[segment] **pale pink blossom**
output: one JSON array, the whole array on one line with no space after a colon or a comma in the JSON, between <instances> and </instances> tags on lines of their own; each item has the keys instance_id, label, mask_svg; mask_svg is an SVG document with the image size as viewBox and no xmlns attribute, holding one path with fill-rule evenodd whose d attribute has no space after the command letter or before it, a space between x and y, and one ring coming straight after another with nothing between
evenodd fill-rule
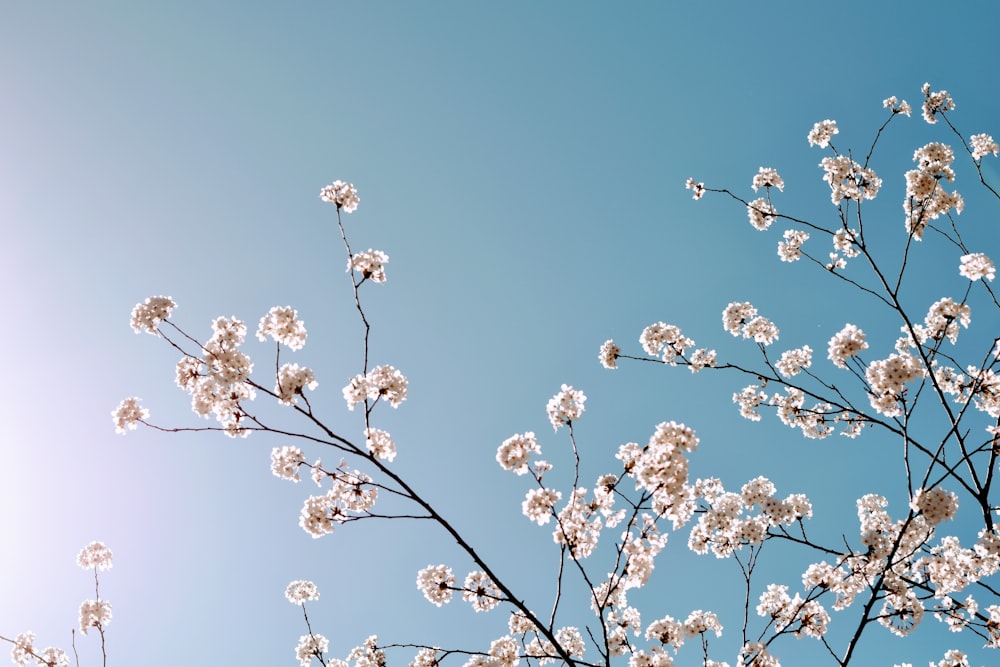
<instances>
[{"instance_id":1,"label":"pale pink blossom","mask_svg":"<svg viewBox=\"0 0 1000 667\"><path fill-rule=\"evenodd\" d=\"M359 203L357 192L353 185L339 180L321 189L320 199L326 202L336 204L338 210L342 210L346 213L351 213L355 211Z\"/></svg>"},{"instance_id":2,"label":"pale pink blossom","mask_svg":"<svg viewBox=\"0 0 1000 667\"><path fill-rule=\"evenodd\" d=\"M128 430L135 430L139 422L148 419L149 415L149 410L139 405L140 398L136 397L131 397L122 400L117 408L111 413L116 427L116 433L126 434Z\"/></svg>"},{"instance_id":3,"label":"pale pink blossom","mask_svg":"<svg viewBox=\"0 0 1000 667\"><path fill-rule=\"evenodd\" d=\"M161 321L169 318L173 309L177 307L175 302L169 297L162 296L148 297L144 303L137 304L132 311L130 325L136 333L145 332L156 335L158 334L158 325Z\"/></svg>"}]
</instances>

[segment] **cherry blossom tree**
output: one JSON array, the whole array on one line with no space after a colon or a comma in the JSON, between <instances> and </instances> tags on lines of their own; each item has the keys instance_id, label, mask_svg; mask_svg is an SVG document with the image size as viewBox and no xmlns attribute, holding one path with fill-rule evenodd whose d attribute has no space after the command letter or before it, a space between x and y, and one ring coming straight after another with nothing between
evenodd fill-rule
<instances>
[{"instance_id":1,"label":"cherry blossom tree","mask_svg":"<svg viewBox=\"0 0 1000 667\"><path fill-rule=\"evenodd\" d=\"M245 350L247 323L235 317L218 317L204 340L177 321L173 299L157 295L134 307L130 325L176 349L175 381L204 422L189 426L160 425L137 397L124 399L112 415L118 433L142 426L169 432L218 431L231 438L275 436L284 443L270 450L273 475L294 484L308 477L317 490L305 493L298 525L314 538L352 539L344 524L381 519L420 521L462 551L462 562L432 563L414 573L417 589L437 608L459 597L477 612L505 615L507 629L488 645L436 645L416 637L372 637L340 657L331 656L328 636L311 624L305 605L323 604L316 584L292 580L284 595L301 608L305 629L293 651L301 666L456 665L500 667L543 664L661 666L677 664L778 666L791 637L815 644L829 665L867 664L859 650L862 638L877 632L909 637L938 621L952 631L955 646L941 651L938 667L967 665L969 648L1000 646L1000 534L993 483L1000 447L1000 345L994 263L981 248L966 246L959 223L965 200L953 186L957 159L973 164L982 189L1000 202L1000 196L983 174L982 161L1000 153L990 134L965 134L952 122L956 105L947 92L923 85L922 117L928 125L944 125L952 138L915 147L912 170L888 178L877 170L884 138L911 115L911 105L892 96L883 102L885 117L864 153L838 150L840 131L835 120L816 121L802 149L822 151L819 165L831 196L811 213L783 213L784 180L776 168L762 167L750 179L754 196L688 179L694 200L712 196L728 201L761 234L781 226L777 261L810 263L817 285L840 284L892 316L899 331L870 331L865 322L847 320L831 335L794 347L782 347L780 326L748 301L733 301L721 313L723 332L746 342L753 360L730 359L684 334L680 324L657 321L640 332L635 350L608 339L597 354L608 370L639 362L735 377L732 404L749 422L775 418L805 439L853 442L881 433L898 444L900 466L886 472L886 488L905 488L909 505L896 506L876 490L856 499L857 523L823 528L825 508L812 506L807 489L781 489L761 475L728 489L718 477L691 478L690 461L698 455L699 435L678 420L648 425L648 441L623 443L613 453L584 452L577 445L578 429L586 428L586 394L565 384L545 406L553 435L569 446L551 451L533 431L514 432L497 446L496 461L524 489L523 518L553 535L552 598L545 608L532 607L448 517L450 508L437 506L392 465L399 448L379 417L388 409L403 409L411 387L395 365L374 363L390 351L373 349L365 296L368 289L391 289L389 256L381 250L353 251L348 230L361 201L353 184L338 180L321 190L343 242L354 310L364 330L357 373L344 381L342 412L352 413L356 428L345 430L313 399L321 381L309 367L286 359L306 348L307 328L292 306L276 306L260 318L255 337L271 349L256 364ZM670 557L665 547L670 534L683 535L710 578L713 568L737 567L744 583L727 611L632 602ZM95 597L80 608L80 631L98 628L103 653L112 608L97 591L97 571L111 567L111 551L95 542L82 551L77 562L95 574ZM943 287L961 283L959 290L926 295L911 276L922 244L940 244L956 256L953 265L935 267ZM57 649L36 650L32 632L9 641L14 664L69 665L67 654ZM762 577L763 564L791 549L808 564L778 582ZM896 196L899 184L903 208L895 222L868 216L871 199ZM586 479L584 461L601 456L602 475ZM896 226L892 249L877 240L889 223ZM735 637L736 655L720 652L723 636ZM990 224L991 212L970 211L974 224Z\"/></svg>"}]
</instances>

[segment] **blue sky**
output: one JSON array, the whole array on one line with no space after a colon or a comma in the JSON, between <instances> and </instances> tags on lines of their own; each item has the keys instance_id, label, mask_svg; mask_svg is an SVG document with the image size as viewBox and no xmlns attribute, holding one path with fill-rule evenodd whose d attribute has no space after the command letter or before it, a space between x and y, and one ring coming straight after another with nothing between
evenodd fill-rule
<instances>
[{"instance_id":1,"label":"blue sky","mask_svg":"<svg viewBox=\"0 0 1000 667\"><path fill-rule=\"evenodd\" d=\"M309 327L310 342L294 359L316 370L316 398L332 426L359 437L362 417L346 410L339 390L360 367L361 338L332 211L316 194L335 178L356 184L362 204L346 221L355 249L379 248L390 254L387 285L365 285L374 363L393 363L410 378L410 399L398 410L378 414L401 448L396 464L540 607L546 607L554 558L549 529L535 527L519 514L526 482L498 469L495 447L513 432L536 431L551 461L569 445L548 426L543 406L564 382L585 390L589 402L576 432L593 476L610 469L619 443L645 440L661 420L685 421L701 436L691 474L718 476L735 487L759 473L773 478L781 494L807 492L837 531L855 532L854 498L876 490L900 502L898 446L887 440L808 442L770 419L755 425L740 419L729 399L745 380L636 363L610 374L595 361L599 343L611 337L636 353L641 329L658 319L678 324L700 344L746 358L753 349L723 333L718 316L729 301L750 300L782 327L782 344L820 349L847 320L877 332L880 317L870 302L833 286L804 264L785 265L773 253L780 231L757 234L738 205L714 198L694 203L682 185L688 176L748 196L758 166L777 167L787 183L778 211L830 220L835 212L805 134L817 119L838 119L837 147L864 152L884 115L880 100L894 94L918 106L923 82L951 91L962 131L1000 133L992 40L978 29L1000 19L993 4L895 4L723 3L707 8L666 3L357 3L31 2L0 3L0 275L8 324L0 329L8 375L0 408L0 517L7 532L0 567L0 635L35 630L40 645L69 646L69 631L92 586L73 558L89 540L103 539L115 553L115 568L103 575L102 592L115 606L108 636L111 664L292 664L302 617L282 596L290 579L313 579L323 594L309 615L338 658L372 633L387 641L483 645L505 632L506 615L476 616L466 607L431 608L413 585L418 568L446 561L462 574L470 569L443 535L401 523L355 523L315 542L296 525L308 488L279 482L269 472L269 452L280 440L114 431L108 413L125 396L140 395L160 425L199 425L173 381L174 350L127 328L130 309L147 296L167 293L179 303L176 321L193 334L207 337L212 318L233 314L252 326L273 305L293 305ZM708 607L723 614L740 575L735 563L693 558L684 533L674 535L646 592L646 621ZM872 164L886 182L878 215L890 255L902 240L902 175L916 146L948 136L915 116L895 124ZM870 665L938 660L954 639L929 620L911 642L872 632ZM910 294L916 310L961 286L952 253L927 243ZM995 210L975 195L968 164L957 167L970 245L998 255ZM776 552L769 575L795 586L802 564ZM96 664L96 642L78 641L82 664ZM269 348L250 340L247 351L266 369ZM735 631L715 657L735 664ZM972 313L984 337L999 323Z\"/></svg>"}]
</instances>

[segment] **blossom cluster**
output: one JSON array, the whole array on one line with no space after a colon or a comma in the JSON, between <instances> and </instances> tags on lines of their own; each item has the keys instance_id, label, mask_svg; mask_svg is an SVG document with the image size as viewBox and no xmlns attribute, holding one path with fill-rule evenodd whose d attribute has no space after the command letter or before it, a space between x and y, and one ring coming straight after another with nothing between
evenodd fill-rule
<instances>
[{"instance_id":1,"label":"blossom cluster","mask_svg":"<svg viewBox=\"0 0 1000 667\"><path fill-rule=\"evenodd\" d=\"M89 544L81 550L77 557L77 564L84 569L109 570L112 566L112 554L109 548L101 542L95 541Z\"/></svg>"},{"instance_id":2,"label":"blossom cluster","mask_svg":"<svg viewBox=\"0 0 1000 667\"><path fill-rule=\"evenodd\" d=\"M621 349L612 339L608 339L601 345L598 358L603 367L610 370L617 368L617 360L621 353Z\"/></svg>"},{"instance_id":3,"label":"blossom cluster","mask_svg":"<svg viewBox=\"0 0 1000 667\"><path fill-rule=\"evenodd\" d=\"M387 431L370 427L365 429L366 446L369 452L376 458L388 461L393 461L397 452L395 443L391 436Z\"/></svg>"},{"instance_id":4,"label":"blossom cluster","mask_svg":"<svg viewBox=\"0 0 1000 667\"><path fill-rule=\"evenodd\" d=\"M840 132L837 126L836 121L827 119L827 120L816 122L807 137L810 146L815 145L825 149L829 144L832 137Z\"/></svg>"},{"instance_id":5,"label":"blossom cluster","mask_svg":"<svg viewBox=\"0 0 1000 667\"><path fill-rule=\"evenodd\" d=\"M972 281L983 280L994 281L996 274L996 270L993 262L989 257L982 253L971 253L962 256L960 260L960 275Z\"/></svg>"},{"instance_id":6,"label":"blossom cluster","mask_svg":"<svg viewBox=\"0 0 1000 667\"><path fill-rule=\"evenodd\" d=\"M305 388L314 390L318 385L312 370L305 367L301 367L297 364L285 364L279 369L276 383L275 392L280 403L284 405L295 405L297 396L302 395Z\"/></svg>"},{"instance_id":7,"label":"blossom cluster","mask_svg":"<svg viewBox=\"0 0 1000 667\"><path fill-rule=\"evenodd\" d=\"M955 104L947 92L943 90L931 93L930 84L925 82L921 89L925 97L922 107L922 114L925 121L931 125L937 122L936 114L942 114L955 108Z\"/></svg>"},{"instance_id":8,"label":"blossom cluster","mask_svg":"<svg viewBox=\"0 0 1000 667\"><path fill-rule=\"evenodd\" d=\"M775 169L771 168L760 167L752 182L752 186L755 192L760 188L766 188L775 187L779 190L783 191L784 186L784 182L782 178Z\"/></svg>"},{"instance_id":9,"label":"blossom cluster","mask_svg":"<svg viewBox=\"0 0 1000 667\"><path fill-rule=\"evenodd\" d=\"M14 664L23 667L34 660L37 667L69 667L69 657L63 650L54 647L36 648L34 644L36 636L34 632L27 631L19 634L12 640L2 638L12 643L11 658ZM97 598L84 601L80 606L78 623L81 633L87 635L89 628L98 628L103 636L103 629L111 622L112 608L108 601ZM77 555L76 562L83 570L93 570L96 579L98 572L112 568L112 552L103 542L93 541L84 547Z\"/></svg>"},{"instance_id":10,"label":"blossom cluster","mask_svg":"<svg viewBox=\"0 0 1000 667\"><path fill-rule=\"evenodd\" d=\"M582 391L573 389L570 385L563 384L560 391L550 399L546 407L549 420L554 430L558 430L561 426L569 424L581 417L585 409L584 404L587 398Z\"/></svg>"},{"instance_id":11,"label":"blossom cluster","mask_svg":"<svg viewBox=\"0 0 1000 667\"><path fill-rule=\"evenodd\" d=\"M301 667L309 667L315 657L321 658L328 651L329 641L324 635L309 633L311 634L301 636L298 644L295 649L296 658L299 660Z\"/></svg>"},{"instance_id":12,"label":"blossom cluster","mask_svg":"<svg viewBox=\"0 0 1000 667\"><path fill-rule=\"evenodd\" d=\"M956 191L948 193L941 184L942 180L952 182L955 178L955 173L951 165L954 161L954 152L950 146L937 142L932 142L916 150L913 159L918 164L917 168L906 172L906 196L903 203L907 231L917 240L922 240L924 230L928 222L948 213L953 210L960 214L964 209L964 198Z\"/></svg>"},{"instance_id":13,"label":"blossom cluster","mask_svg":"<svg viewBox=\"0 0 1000 667\"><path fill-rule=\"evenodd\" d=\"M122 400L115 410L111 412L117 433L124 434L129 430L135 430L139 422L145 420L149 417L149 411L138 403L141 399L137 397L130 397Z\"/></svg>"},{"instance_id":14,"label":"blossom cluster","mask_svg":"<svg viewBox=\"0 0 1000 667\"><path fill-rule=\"evenodd\" d=\"M706 191L705 185L701 182L697 182L692 178L688 178L685 184L686 189L689 189L694 191L692 198L697 200L703 197Z\"/></svg>"},{"instance_id":15,"label":"blossom cluster","mask_svg":"<svg viewBox=\"0 0 1000 667\"><path fill-rule=\"evenodd\" d=\"M320 196L321 200L328 203L332 203L336 205L338 210L342 210L346 213L351 213L355 211L359 203L359 199L355 187L351 184L337 180L321 189Z\"/></svg>"},{"instance_id":16,"label":"blossom cluster","mask_svg":"<svg viewBox=\"0 0 1000 667\"><path fill-rule=\"evenodd\" d=\"M910 116L912 109L910 104L905 100L901 101L900 102L896 96L892 96L883 100L883 107L889 109L894 114L905 114L906 116Z\"/></svg>"},{"instance_id":17,"label":"blossom cluster","mask_svg":"<svg viewBox=\"0 0 1000 667\"><path fill-rule=\"evenodd\" d=\"M748 302L731 302L724 310L722 316L724 329L735 337L741 335L746 339L753 338L755 342L765 346L773 343L779 336L779 329L775 324L766 318L757 314L757 309Z\"/></svg>"},{"instance_id":18,"label":"blossom cluster","mask_svg":"<svg viewBox=\"0 0 1000 667\"><path fill-rule=\"evenodd\" d=\"M751 225L759 231L764 231L768 229L772 223L776 220L777 212L775 208L769 201L764 198L758 198L748 203L747 208L748 217Z\"/></svg>"},{"instance_id":19,"label":"blossom cluster","mask_svg":"<svg viewBox=\"0 0 1000 667\"><path fill-rule=\"evenodd\" d=\"M676 365L678 359L684 360L686 350L694 346L694 341L682 334L679 327L660 322L645 327L640 336L639 341L646 353L654 357L662 355L663 361L671 365Z\"/></svg>"},{"instance_id":20,"label":"blossom cluster","mask_svg":"<svg viewBox=\"0 0 1000 667\"><path fill-rule=\"evenodd\" d=\"M303 452L300 448L292 446L284 446L279 448L273 448L271 456L271 471L276 477L297 483L300 479L298 472L299 467L304 464Z\"/></svg>"},{"instance_id":21,"label":"blossom cluster","mask_svg":"<svg viewBox=\"0 0 1000 667\"><path fill-rule=\"evenodd\" d=\"M286 599L291 603L297 605L304 605L305 601L314 601L319 599L319 590L313 582L305 580L296 580L289 583L286 589L285 594Z\"/></svg>"},{"instance_id":22,"label":"blossom cluster","mask_svg":"<svg viewBox=\"0 0 1000 667\"><path fill-rule=\"evenodd\" d=\"M242 420L247 416L242 403L253 400L256 393L247 381L251 374L253 365L248 355L238 348L244 343L247 330L243 322L235 318L219 317L212 323L213 335L202 347L203 353L201 358L186 354L177 364L176 383L191 395L193 412L207 419L212 414L230 437L246 437L250 430L243 427Z\"/></svg>"},{"instance_id":23,"label":"blossom cluster","mask_svg":"<svg viewBox=\"0 0 1000 667\"><path fill-rule=\"evenodd\" d=\"M36 649L34 643L36 636L32 631L26 631L18 634L13 641L13 646L11 650L11 657L14 664L24 667L34 658L38 667L69 667L70 663L68 655L63 650L52 647L48 647L44 649Z\"/></svg>"},{"instance_id":24,"label":"blossom cluster","mask_svg":"<svg viewBox=\"0 0 1000 667\"><path fill-rule=\"evenodd\" d=\"M303 347L307 338L307 333L304 323L298 319L298 314L296 310L290 307L280 307L274 306L266 315L261 318L256 335L258 339L263 342L269 337L279 343L287 346L292 350L297 350Z\"/></svg>"},{"instance_id":25,"label":"blossom cluster","mask_svg":"<svg viewBox=\"0 0 1000 667\"><path fill-rule=\"evenodd\" d=\"M355 406L368 400L376 401L382 399L387 400L395 409L407 398L408 382L404 375L392 366L388 365L381 365L374 368L365 374L359 374L352 378L342 391L349 410L353 410Z\"/></svg>"},{"instance_id":26,"label":"blossom cluster","mask_svg":"<svg viewBox=\"0 0 1000 667\"><path fill-rule=\"evenodd\" d=\"M169 318L176 304L170 297L160 296L146 298L144 303L137 304L131 313L130 325L136 333L145 332L156 335L158 331L158 326L160 322Z\"/></svg>"},{"instance_id":27,"label":"blossom cluster","mask_svg":"<svg viewBox=\"0 0 1000 667\"><path fill-rule=\"evenodd\" d=\"M513 472L518 475L524 475L529 471L528 464L529 457L531 453L541 454L541 449L533 432L527 432L523 434L516 434L506 439L497 450L496 459L503 469Z\"/></svg>"},{"instance_id":28,"label":"blossom cluster","mask_svg":"<svg viewBox=\"0 0 1000 667\"><path fill-rule=\"evenodd\" d=\"M697 480L692 489L693 496L703 499L705 507L689 536L688 545L691 550L700 554L706 554L710 550L718 558L727 558L743 547L762 543L769 535L769 530L773 527L792 524L812 516L812 504L803 494L792 494L782 500L775 497L776 487L764 477L758 477L744 484L740 493L726 491L721 481L715 478ZM759 513L749 512L758 507Z\"/></svg>"},{"instance_id":29,"label":"blossom cluster","mask_svg":"<svg viewBox=\"0 0 1000 667\"><path fill-rule=\"evenodd\" d=\"M383 284L386 280L384 265L388 262L389 258L385 252L378 250L369 249L368 251L356 253L348 260L347 271L354 270L362 274L363 279L370 279L374 282Z\"/></svg>"},{"instance_id":30,"label":"blossom cluster","mask_svg":"<svg viewBox=\"0 0 1000 667\"><path fill-rule=\"evenodd\" d=\"M1000 155L1000 145L995 141L991 135L985 134L975 134L970 137L970 143L972 148L971 153L974 160L979 160L989 154L996 156Z\"/></svg>"},{"instance_id":31,"label":"blossom cluster","mask_svg":"<svg viewBox=\"0 0 1000 667\"><path fill-rule=\"evenodd\" d=\"M826 634L830 620L830 614L816 599L802 598L797 592L794 597L789 596L787 586L774 584L770 584L766 592L761 595L756 609L759 616L772 618L775 630L779 632L789 630L798 637L805 636L820 638Z\"/></svg>"},{"instance_id":32,"label":"blossom cluster","mask_svg":"<svg viewBox=\"0 0 1000 667\"><path fill-rule=\"evenodd\" d=\"M300 515L299 525L315 539L333 532L335 525L344 523L360 516L365 516L373 508L378 497L378 489L369 475L357 469L348 470L343 463L333 472L324 470L318 460L313 466L313 479L319 487L328 478L332 485L324 495L311 496L304 502Z\"/></svg>"},{"instance_id":33,"label":"blossom cluster","mask_svg":"<svg viewBox=\"0 0 1000 667\"><path fill-rule=\"evenodd\" d=\"M863 166L844 154L832 157L822 158L820 165L824 170L823 178L829 185L831 189L831 202L837 206L843 200L852 200L859 202L863 199L875 199L883 182L872 169Z\"/></svg>"},{"instance_id":34,"label":"blossom cluster","mask_svg":"<svg viewBox=\"0 0 1000 667\"><path fill-rule=\"evenodd\" d=\"M783 241L779 242L777 253L782 262L792 262L797 261L802 257L801 247L804 242L809 239L810 235L806 231L788 229L783 234Z\"/></svg>"}]
</instances>

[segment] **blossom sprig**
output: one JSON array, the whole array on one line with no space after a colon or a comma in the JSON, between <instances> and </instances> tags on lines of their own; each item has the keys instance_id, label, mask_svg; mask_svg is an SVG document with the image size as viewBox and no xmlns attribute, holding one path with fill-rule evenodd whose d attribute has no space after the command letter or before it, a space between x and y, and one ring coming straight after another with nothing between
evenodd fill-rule
<instances>
[{"instance_id":1,"label":"blossom sprig","mask_svg":"<svg viewBox=\"0 0 1000 667\"><path fill-rule=\"evenodd\" d=\"M335 204L338 210L342 210L346 213L353 213L357 208L360 200L354 185L340 180L336 180L331 184L323 187L320 193L320 197L322 201Z\"/></svg>"},{"instance_id":2,"label":"blossom sprig","mask_svg":"<svg viewBox=\"0 0 1000 667\"><path fill-rule=\"evenodd\" d=\"M821 148L829 147L831 138L839 132L836 121L828 119L822 121L816 122L807 137L810 146L817 146Z\"/></svg>"},{"instance_id":3,"label":"blossom sprig","mask_svg":"<svg viewBox=\"0 0 1000 667\"><path fill-rule=\"evenodd\" d=\"M321 482L325 478L331 479L332 485L325 495L311 496L305 500L301 511L299 523L301 528L315 539L322 537L333 532L336 525L371 516L371 512L378 498L378 487L370 476L359 470L348 470L341 465L335 472L329 472L321 469L318 465L313 467L316 481Z\"/></svg>"},{"instance_id":4,"label":"blossom sprig","mask_svg":"<svg viewBox=\"0 0 1000 667\"><path fill-rule=\"evenodd\" d=\"M697 182L692 178L688 178L685 184L685 188L693 191L692 199L697 200L703 197L706 191L706 188L703 182Z\"/></svg>"},{"instance_id":5,"label":"blossom sprig","mask_svg":"<svg viewBox=\"0 0 1000 667\"><path fill-rule=\"evenodd\" d=\"M271 308L269 312L261 318L256 335L259 341L265 341L270 337L278 343L286 345L290 350L300 350L307 341L307 332L304 324L298 317L298 312L289 306L283 307L276 306Z\"/></svg>"},{"instance_id":6,"label":"blossom sprig","mask_svg":"<svg viewBox=\"0 0 1000 667\"><path fill-rule=\"evenodd\" d=\"M290 603L301 606L307 601L314 601L319 599L320 595L317 586L312 581L304 580L294 580L288 584L285 593L285 597Z\"/></svg>"},{"instance_id":7,"label":"blossom sprig","mask_svg":"<svg viewBox=\"0 0 1000 667\"><path fill-rule=\"evenodd\" d=\"M177 305L170 297L162 296L149 297L142 303L136 305L131 313L130 325L136 333L146 332L158 336L158 326L160 322L168 319Z\"/></svg>"},{"instance_id":8,"label":"blossom sprig","mask_svg":"<svg viewBox=\"0 0 1000 667\"><path fill-rule=\"evenodd\" d=\"M362 274L362 279L365 280L369 279L376 283L386 283L386 275L384 266L389 260L388 256L384 251L369 249L368 251L356 253L349 260L347 266L347 271L353 270Z\"/></svg>"},{"instance_id":9,"label":"blossom sprig","mask_svg":"<svg viewBox=\"0 0 1000 667\"><path fill-rule=\"evenodd\" d=\"M9 642L13 645L10 653L13 663L22 667L26 666L33 658L37 667L70 667L69 656L61 649L50 647L43 649L36 649L34 645L35 633L27 631L18 634L13 640L5 637L0 637L3 640Z\"/></svg>"},{"instance_id":10,"label":"blossom sprig","mask_svg":"<svg viewBox=\"0 0 1000 667\"><path fill-rule=\"evenodd\" d=\"M397 408L406 399L408 391L408 382L405 376L391 365L381 365L374 368L367 373L355 375L343 389L343 394L349 410L353 410L355 406L368 400L377 401L381 399L388 401L393 408Z\"/></svg>"},{"instance_id":11,"label":"blossom sprig","mask_svg":"<svg viewBox=\"0 0 1000 667\"><path fill-rule=\"evenodd\" d=\"M910 104L905 100L900 101L896 96L892 96L883 100L883 107L889 109L894 114L903 114L910 117L912 109Z\"/></svg>"},{"instance_id":12,"label":"blossom sprig","mask_svg":"<svg viewBox=\"0 0 1000 667\"><path fill-rule=\"evenodd\" d=\"M921 89L925 97L922 107L922 114L925 121L930 124L937 123L937 115L942 114L955 109L955 103L945 90L931 92L931 88L929 83L924 83Z\"/></svg>"},{"instance_id":13,"label":"blossom sprig","mask_svg":"<svg viewBox=\"0 0 1000 667\"><path fill-rule=\"evenodd\" d=\"M970 136L970 143L972 148L971 153L974 160L980 160L987 155L991 154L996 157L1000 154L1000 145L995 141L991 135L983 133Z\"/></svg>"},{"instance_id":14,"label":"blossom sprig","mask_svg":"<svg viewBox=\"0 0 1000 667\"><path fill-rule=\"evenodd\" d=\"M993 281L996 275L996 271L994 263L988 256L983 253L972 253L961 256L959 273L963 276L974 282L978 280Z\"/></svg>"},{"instance_id":15,"label":"blossom sprig","mask_svg":"<svg viewBox=\"0 0 1000 667\"><path fill-rule=\"evenodd\" d=\"M137 397L130 397L122 400L116 409L111 412L117 433L124 435L130 430L136 430L139 423L144 421L149 418L149 410L139 404L141 399Z\"/></svg>"},{"instance_id":16,"label":"blossom sprig","mask_svg":"<svg viewBox=\"0 0 1000 667\"><path fill-rule=\"evenodd\" d=\"M558 430L561 426L568 425L580 418L585 409L584 405L586 398L585 393L563 383L560 391L550 399L546 407L549 420L554 430Z\"/></svg>"}]
</instances>

